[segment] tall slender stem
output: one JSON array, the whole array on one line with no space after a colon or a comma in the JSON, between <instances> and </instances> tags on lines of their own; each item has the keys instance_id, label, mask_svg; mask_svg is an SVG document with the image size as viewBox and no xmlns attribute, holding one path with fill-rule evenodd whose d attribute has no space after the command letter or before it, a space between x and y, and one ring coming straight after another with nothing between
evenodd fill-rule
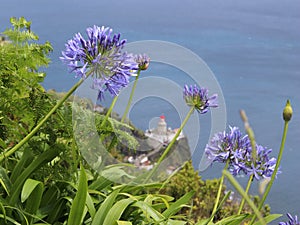
<instances>
[{"instance_id":1,"label":"tall slender stem","mask_svg":"<svg viewBox=\"0 0 300 225\"><path fill-rule=\"evenodd\" d=\"M102 128L106 123L108 119L108 118L112 111L116 102L117 102L118 96L119 95L116 95L113 100L105 116L105 117L100 126Z\"/></svg>"},{"instance_id":2,"label":"tall slender stem","mask_svg":"<svg viewBox=\"0 0 300 225\"><path fill-rule=\"evenodd\" d=\"M208 222L212 222L217 211L217 209L219 202L221 194L224 181L224 175L223 173L220 179L219 189L218 190L216 199L214 207L212 213L211 220ZM227 170L229 164L229 160L228 159L224 168L224 170Z\"/></svg>"},{"instance_id":3,"label":"tall slender stem","mask_svg":"<svg viewBox=\"0 0 300 225\"><path fill-rule=\"evenodd\" d=\"M272 174L271 179L268 185L267 186L263 196L258 207L259 210L261 210L268 195L272 186L278 171L279 166L281 161L283 152L286 139L288 127L288 121L285 121L284 126L283 134L282 137L281 144L278 156L276 163L275 168ZM255 214L250 223L251 224L253 224L256 218Z\"/></svg>"},{"instance_id":4,"label":"tall slender stem","mask_svg":"<svg viewBox=\"0 0 300 225\"><path fill-rule=\"evenodd\" d=\"M122 124L126 118L131 105L132 100L137 84L137 83L140 73L141 70L139 69L137 73L137 77L136 75L135 79L131 92L126 108L123 115L121 119Z\"/></svg>"},{"instance_id":5,"label":"tall slender stem","mask_svg":"<svg viewBox=\"0 0 300 225\"><path fill-rule=\"evenodd\" d=\"M248 181L245 192L247 195L248 193L253 180L254 174L251 174ZM242 210L245 203L245 198L242 198L238 211L237 215L240 215Z\"/></svg>"},{"instance_id":6,"label":"tall slender stem","mask_svg":"<svg viewBox=\"0 0 300 225\"><path fill-rule=\"evenodd\" d=\"M242 119L244 123L244 126L250 140L251 145L252 149L252 162L256 168L256 162L257 154L256 143L254 133L250 125L246 114L244 110L241 110L240 113ZM245 192L248 195L249 190L253 180L254 174L251 174L248 181ZM238 215L240 215L245 203L245 198L242 198L238 211Z\"/></svg>"},{"instance_id":7,"label":"tall slender stem","mask_svg":"<svg viewBox=\"0 0 300 225\"><path fill-rule=\"evenodd\" d=\"M140 73L141 70L138 70L137 75L135 78L135 79L131 92L126 108L123 115L121 119L122 124L123 123L127 116L132 100L137 83ZM109 152L115 145L117 143L117 139L116 135L114 135L112 140L109 146L108 147L107 151Z\"/></svg>"},{"instance_id":8,"label":"tall slender stem","mask_svg":"<svg viewBox=\"0 0 300 225\"><path fill-rule=\"evenodd\" d=\"M244 123L244 126L250 140L251 145L252 149L252 161L254 164L255 167L256 165L257 151L256 147L256 143L254 133L248 121L247 115L246 114L244 110L241 110L240 113L242 119Z\"/></svg>"},{"instance_id":9,"label":"tall slender stem","mask_svg":"<svg viewBox=\"0 0 300 225\"><path fill-rule=\"evenodd\" d=\"M48 113L37 125L37 126L32 129L30 133L25 137L17 144L14 147L0 155L0 162L4 161L3 160L11 155L24 145L28 140L36 134L36 133L41 127L50 117L68 98L79 86L83 83L84 79L81 79L70 89L64 97L57 102L57 103ZM86 75L86 78L94 71L90 70Z\"/></svg>"},{"instance_id":10,"label":"tall slender stem","mask_svg":"<svg viewBox=\"0 0 300 225\"><path fill-rule=\"evenodd\" d=\"M223 173L239 193L247 202L248 204L252 209L255 214L255 217L259 217L258 218L260 222L260 225L266 225L266 223L260 212L248 195L249 194L246 194L242 187L240 185L235 179L228 171L224 170L223 169Z\"/></svg>"},{"instance_id":11,"label":"tall slender stem","mask_svg":"<svg viewBox=\"0 0 300 225\"><path fill-rule=\"evenodd\" d=\"M144 182L145 183L149 181L149 180L158 169L158 168L161 163L165 158L170 151L172 146L173 146L176 141L178 137L182 131L187 122L194 111L194 107L191 107L190 110L184 120L180 127L177 131L175 135L167 147L162 154L152 170L149 173Z\"/></svg>"}]
</instances>

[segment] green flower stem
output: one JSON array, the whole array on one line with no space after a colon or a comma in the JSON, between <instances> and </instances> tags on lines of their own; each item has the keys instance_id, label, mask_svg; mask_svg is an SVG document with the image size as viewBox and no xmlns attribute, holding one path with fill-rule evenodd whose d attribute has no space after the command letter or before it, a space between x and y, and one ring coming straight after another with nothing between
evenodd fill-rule
<instances>
[{"instance_id":1,"label":"green flower stem","mask_svg":"<svg viewBox=\"0 0 300 225\"><path fill-rule=\"evenodd\" d=\"M220 198L223 185L224 181L224 175L223 173L220 179L220 183L219 188L218 190L216 199L214 207L212 212L210 221L208 223L213 221L214 217L217 212L217 210ZM228 170L227 169L229 165L229 161L228 159L224 168L224 170Z\"/></svg>"},{"instance_id":2,"label":"green flower stem","mask_svg":"<svg viewBox=\"0 0 300 225\"><path fill-rule=\"evenodd\" d=\"M243 189L240 185L235 179L228 171L224 170L223 171L223 176L224 174L227 178L235 188L240 194L247 202L250 207L251 207L254 212L256 217L258 217L259 221L260 221L260 225L266 225L266 223L263 218L259 210L255 205L251 199L250 199L248 195Z\"/></svg>"},{"instance_id":3,"label":"green flower stem","mask_svg":"<svg viewBox=\"0 0 300 225\"><path fill-rule=\"evenodd\" d=\"M274 171L273 171L271 179L268 185L267 186L263 196L260 202L258 209L261 210L268 195L275 179L281 160L283 152L286 139L287 132L288 128L288 122L290 121L285 121L283 133L282 137L281 144L277 160ZM250 225L253 224L256 218L255 214L251 221Z\"/></svg>"},{"instance_id":4,"label":"green flower stem","mask_svg":"<svg viewBox=\"0 0 300 225\"><path fill-rule=\"evenodd\" d=\"M248 181L245 192L247 195L248 193L253 180L254 174L251 174ZM240 215L245 203L245 198L242 198L238 211L237 215Z\"/></svg>"},{"instance_id":5,"label":"green flower stem","mask_svg":"<svg viewBox=\"0 0 300 225\"><path fill-rule=\"evenodd\" d=\"M176 141L178 137L182 131L187 122L194 111L194 107L191 107L190 110L184 120L174 137L169 144L157 162L154 167L149 173L144 182L145 183L149 181L149 180L158 169L158 168L161 163L165 158L170 151L172 146L173 146Z\"/></svg>"},{"instance_id":6,"label":"green flower stem","mask_svg":"<svg viewBox=\"0 0 300 225\"><path fill-rule=\"evenodd\" d=\"M122 124L123 123L127 116L132 100L137 83L140 73L141 70L138 70L137 75L135 78L135 79L128 102L124 113L121 119ZM107 151L109 152L116 144L117 142L117 138L114 134L114 136L109 146L108 147Z\"/></svg>"},{"instance_id":7,"label":"green flower stem","mask_svg":"<svg viewBox=\"0 0 300 225\"><path fill-rule=\"evenodd\" d=\"M108 118L112 111L116 102L117 102L118 96L119 95L115 96L105 116L105 117L100 126L102 128L106 123L108 119Z\"/></svg>"},{"instance_id":8,"label":"green flower stem","mask_svg":"<svg viewBox=\"0 0 300 225\"><path fill-rule=\"evenodd\" d=\"M127 116L129 109L131 105L132 100L137 84L137 83L140 73L141 70L139 69L137 73L137 77L136 75L135 79L131 92L126 108L124 113L121 119L122 124L123 123Z\"/></svg>"},{"instance_id":9,"label":"green flower stem","mask_svg":"<svg viewBox=\"0 0 300 225\"><path fill-rule=\"evenodd\" d=\"M244 110L241 110L240 113L242 119L244 123L244 126L250 140L251 145L252 149L252 158L254 166L256 166L256 160L257 154L256 143L254 133L250 125L246 114ZM252 174L249 178L246 188L245 193L248 194L249 190L253 180L254 174ZM238 215L240 215L245 203L245 199L244 197L241 201L238 211Z\"/></svg>"},{"instance_id":10,"label":"green flower stem","mask_svg":"<svg viewBox=\"0 0 300 225\"><path fill-rule=\"evenodd\" d=\"M252 149L252 159L255 166L256 166L256 160L257 154L256 143L254 133L248 121L247 115L246 114L244 110L241 110L240 113L242 119L244 123L244 126L250 140L251 145Z\"/></svg>"},{"instance_id":11,"label":"green flower stem","mask_svg":"<svg viewBox=\"0 0 300 225\"><path fill-rule=\"evenodd\" d=\"M57 103L48 113L37 125L32 131L17 144L14 147L0 155L0 162L4 161L3 160L11 155L24 145L25 143L29 141L29 139L35 135L36 133L41 127L50 117L68 98L79 86L83 83L84 79L82 79L76 83L67 93L64 97L57 102ZM86 74L86 78L93 72L91 71L90 71Z\"/></svg>"}]
</instances>

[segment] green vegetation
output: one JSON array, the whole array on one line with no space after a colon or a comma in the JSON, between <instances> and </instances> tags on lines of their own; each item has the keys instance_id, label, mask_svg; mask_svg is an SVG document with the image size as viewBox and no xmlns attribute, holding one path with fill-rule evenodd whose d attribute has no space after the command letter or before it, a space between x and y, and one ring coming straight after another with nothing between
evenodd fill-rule
<instances>
[{"instance_id":1,"label":"green vegetation","mask_svg":"<svg viewBox=\"0 0 300 225\"><path fill-rule=\"evenodd\" d=\"M199 172L194 170L191 161L187 161L183 167L175 176L171 177L166 185L159 192L172 196L176 199L178 199L187 192L194 191L195 193L193 197L190 202L191 208L187 209L182 209L182 213L189 216L189 219L194 222L198 221L202 219L209 218L212 212L219 187L220 179L204 180L203 181L199 175ZM239 204L239 200L234 197L230 197L232 198L227 198L222 207L218 212L216 216L216 220L220 220L235 214L238 210ZM270 212L270 207L267 205L265 205L262 211L262 216L268 216ZM252 213L252 209L248 206L243 209L243 214L248 214ZM223 185L221 199L225 197L226 190L226 186ZM253 201L257 206L259 202L259 196L254 196Z\"/></svg>"}]
</instances>

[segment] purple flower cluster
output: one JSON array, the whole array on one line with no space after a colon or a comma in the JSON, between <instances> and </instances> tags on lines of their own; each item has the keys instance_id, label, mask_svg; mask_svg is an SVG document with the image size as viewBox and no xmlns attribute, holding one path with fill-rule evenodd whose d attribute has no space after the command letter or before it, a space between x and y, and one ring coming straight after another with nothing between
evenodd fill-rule
<instances>
[{"instance_id":1,"label":"purple flower cluster","mask_svg":"<svg viewBox=\"0 0 300 225\"><path fill-rule=\"evenodd\" d=\"M232 175L236 176L237 175L243 173L247 175L252 175L258 180L261 178L271 177L276 165L276 158L270 158L269 154L273 151L260 145L256 145L256 153L254 157L252 151L251 143L248 135L242 135L241 131L236 127L230 127L230 131L228 133L224 132L226 131L215 134L210 143L206 145L205 153L210 161L213 162L229 163L229 168L228 168Z\"/></svg>"},{"instance_id":2,"label":"purple flower cluster","mask_svg":"<svg viewBox=\"0 0 300 225\"><path fill-rule=\"evenodd\" d=\"M135 60L138 64L139 69L142 70L146 70L148 67L150 62L150 58L145 54L140 54L135 56Z\"/></svg>"},{"instance_id":3,"label":"purple flower cluster","mask_svg":"<svg viewBox=\"0 0 300 225\"><path fill-rule=\"evenodd\" d=\"M215 94L209 97L208 94L208 90L205 88L198 88L196 85L192 86L185 85L184 88L183 95L186 102L188 106L190 106L195 107L195 108L199 113L203 114L207 112L210 106L211 107L218 107L217 96L217 94Z\"/></svg>"},{"instance_id":4,"label":"purple flower cluster","mask_svg":"<svg viewBox=\"0 0 300 225\"><path fill-rule=\"evenodd\" d=\"M70 72L75 72L76 77L86 78L87 73L91 74L93 78L93 84L92 88L99 90L98 99L103 100L103 93L108 90L113 96L117 95L122 87L124 87L128 85L130 77L135 75L138 69L138 65L135 61L133 55L122 52L122 50L127 40L120 40L120 34L116 34L112 35L112 28L93 26L86 29L87 37L86 41L79 32L72 38L74 39L69 40L65 46L65 50L60 58L68 67Z\"/></svg>"},{"instance_id":5,"label":"purple flower cluster","mask_svg":"<svg viewBox=\"0 0 300 225\"><path fill-rule=\"evenodd\" d=\"M294 219L291 215L292 214L287 213L287 215L289 219L289 221L287 222L280 222L279 225L300 225L300 221L298 219L297 214Z\"/></svg>"}]
</instances>

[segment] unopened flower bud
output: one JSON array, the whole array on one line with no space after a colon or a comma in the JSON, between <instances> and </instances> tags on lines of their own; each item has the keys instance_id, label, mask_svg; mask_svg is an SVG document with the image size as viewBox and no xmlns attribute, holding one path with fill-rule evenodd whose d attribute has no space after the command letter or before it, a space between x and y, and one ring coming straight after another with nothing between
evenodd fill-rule
<instances>
[{"instance_id":1,"label":"unopened flower bud","mask_svg":"<svg viewBox=\"0 0 300 225\"><path fill-rule=\"evenodd\" d=\"M150 58L145 54L141 55L137 55L135 56L135 60L138 64L139 69L142 70L146 70L148 67L150 62Z\"/></svg>"},{"instance_id":2,"label":"unopened flower bud","mask_svg":"<svg viewBox=\"0 0 300 225\"><path fill-rule=\"evenodd\" d=\"M285 107L283 111L283 119L287 122L291 120L293 112L291 105L289 100L288 99Z\"/></svg>"}]
</instances>

